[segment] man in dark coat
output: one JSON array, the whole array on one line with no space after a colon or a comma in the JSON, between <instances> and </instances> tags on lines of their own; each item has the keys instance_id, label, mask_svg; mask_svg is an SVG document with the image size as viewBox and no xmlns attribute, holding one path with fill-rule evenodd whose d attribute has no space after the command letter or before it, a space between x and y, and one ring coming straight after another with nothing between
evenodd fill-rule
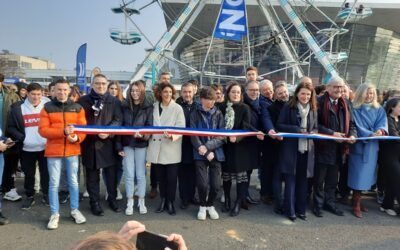
<instances>
[{"instance_id":1,"label":"man in dark coat","mask_svg":"<svg viewBox=\"0 0 400 250\"><path fill-rule=\"evenodd\" d=\"M330 79L327 85L327 92L318 99L318 115L319 133L338 137L337 141L329 140L320 140L316 141L316 162L314 178L314 214L318 217L322 217L322 208L339 216L343 216L343 211L337 208L335 202L335 193L338 181L338 170L343 163L343 158L348 150L348 144L339 139L344 137L354 139L357 133L354 121L353 121L351 112L346 100L342 96L342 89L345 85L343 79L335 77ZM352 140L346 142L353 143L355 142Z\"/></svg>"},{"instance_id":2,"label":"man in dark coat","mask_svg":"<svg viewBox=\"0 0 400 250\"><path fill-rule=\"evenodd\" d=\"M185 209L189 206L189 202L191 202L194 200L196 180L196 170L194 165L193 154L193 148L190 136L184 136L182 143L182 159L181 166L178 173L179 188L179 192L181 201L181 208ZM195 111L196 107L196 102L194 102L194 87L192 83L188 82L183 84L181 90L181 97L177 99L177 103L182 106L184 112L186 123L186 127L190 127L190 115Z\"/></svg>"},{"instance_id":3,"label":"man in dark coat","mask_svg":"<svg viewBox=\"0 0 400 250\"><path fill-rule=\"evenodd\" d=\"M270 159L276 157L273 153L274 147L274 142L273 138L266 137L262 144L262 154L260 172L260 180L261 186L260 195L263 202L267 204L272 204L273 193L272 186L273 167L272 163ZM273 85L271 81L267 80L260 81L260 88L261 94L259 100L260 104L261 116L261 121L262 127L264 132L270 134L275 134L275 129L273 124L272 124L270 115L268 109L274 102L273 99Z\"/></svg>"},{"instance_id":4,"label":"man in dark coat","mask_svg":"<svg viewBox=\"0 0 400 250\"><path fill-rule=\"evenodd\" d=\"M279 214L283 213L282 207L283 203L282 194L282 184L283 180L282 175L279 168L279 155L281 144L282 138L273 137L275 140L267 139L272 146L269 152L268 152L271 157L268 158L269 175L265 176L263 182L268 184L266 185L262 185L260 193L262 194L266 192L263 190L270 190L272 187L272 194L274 201L274 211ZM270 121L273 127L266 127L265 130L273 134L277 131L276 127L279 115L285 103L287 103L289 99L289 94L286 83L283 81L279 81L275 84L274 91L274 97L275 101L268 108L265 112L265 114Z\"/></svg>"},{"instance_id":5,"label":"man in dark coat","mask_svg":"<svg viewBox=\"0 0 400 250\"><path fill-rule=\"evenodd\" d=\"M260 91L258 82L252 81L246 84L245 92L244 97L244 103L250 107L251 114L250 124L253 130L260 131L262 130L261 119L261 112L259 95ZM247 171L248 180L249 180L252 173L253 169L259 169L260 165L261 155L261 145L262 145L256 137L251 137L246 139L252 149L253 154L251 158L249 163L251 169ZM249 187L250 181L248 181L247 184L246 202L250 204L258 204L259 201L251 197L248 189Z\"/></svg>"},{"instance_id":6,"label":"man in dark coat","mask_svg":"<svg viewBox=\"0 0 400 250\"><path fill-rule=\"evenodd\" d=\"M108 201L110 208L116 212L121 211L116 201L116 175L117 153L115 149L114 136L107 134L100 134L96 135L88 135L85 141L81 144L82 154L82 162L86 169L86 177L87 189L89 193L91 210L94 215L101 216L104 214L99 202L100 198L100 192L99 188L100 182L100 169L105 172L108 178L106 184L108 196ZM105 75L99 74L94 77L92 84L92 89L89 94L80 98L78 102L84 108L87 122L88 125L109 126L120 126L122 123L122 114L120 101L107 92L108 81Z\"/></svg>"}]
</instances>

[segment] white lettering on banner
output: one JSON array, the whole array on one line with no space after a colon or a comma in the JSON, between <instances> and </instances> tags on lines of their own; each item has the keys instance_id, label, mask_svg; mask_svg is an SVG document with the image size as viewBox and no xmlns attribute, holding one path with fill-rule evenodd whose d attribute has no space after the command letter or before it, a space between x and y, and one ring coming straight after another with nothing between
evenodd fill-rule
<instances>
[{"instance_id":1,"label":"white lettering on banner","mask_svg":"<svg viewBox=\"0 0 400 250\"><path fill-rule=\"evenodd\" d=\"M242 24L235 24L235 22L239 20L245 16L244 12L243 11L237 10L223 9L221 13L222 14L230 15L230 17L229 17L220 23L219 26L220 29L231 30L241 31L245 31L245 26Z\"/></svg>"},{"instance_id":2,"label":"white lettering on banner","mask_svg":"<svg viewBox=\"0 0 400 250\"><path fill-rule=\"evenodd\" d=\"M228 0L226 1L229 5L234 6L238 6L242 4L243 2L243 0Z\"/></svg>"}]
</instances>

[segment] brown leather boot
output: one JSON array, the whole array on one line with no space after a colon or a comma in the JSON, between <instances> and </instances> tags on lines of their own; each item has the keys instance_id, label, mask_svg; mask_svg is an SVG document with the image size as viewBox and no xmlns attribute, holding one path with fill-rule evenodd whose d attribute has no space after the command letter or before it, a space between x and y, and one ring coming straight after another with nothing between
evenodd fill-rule
<instances>
[{"instance_id":1,"label":"brown leather boot","mask_svg":"<svg viewBox=\"0 0 400 250\"><path fill-rule=\"evenodd\" d=\"M353 191L353 196L352 200L353 208L353 214L358 218L362 218L361 205L361 192L357 191Z\"/></svg>"},{"instance_id":2,"label":"brown leather boot","mask_svg":"<svg viewBox=\"0 0 400 250\"><path fill-rule=\"evenodd\" d=\"M368 208L363 204L361 200L363 200L361 198L361 194L360 196L360 208L362 212L368 212Z\"/></svg>"}]
</instances>

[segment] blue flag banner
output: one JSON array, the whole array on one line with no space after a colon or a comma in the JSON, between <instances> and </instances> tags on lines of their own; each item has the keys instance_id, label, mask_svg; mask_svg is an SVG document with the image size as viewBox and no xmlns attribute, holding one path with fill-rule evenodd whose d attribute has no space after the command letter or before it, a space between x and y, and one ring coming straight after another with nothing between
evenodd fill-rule
<instances>
[{"instance_id":1,"label":"blue flag banner","mask_svg":"<svg viewBox=\"0 0 400 250\"><path fill-rule=\"evenodd\" d=\"M246 11L245 0L224 0L221 6L221 8L214 34L214 37L226 40L233 40L240 41L243 36L247 35L247 18Z\"/></svg>"},{"instance_id":2,"label":"blue flag banner","mask_svg":"<svg viewBox=\"0 0 400 250\"><path fill-rule=\"evenodd\" d=\"M77 53L76 62L76 81L81 91L85 91L86 83L86 56L87 44L85 43L80 46Z\"/></svg>"}]
</instances>

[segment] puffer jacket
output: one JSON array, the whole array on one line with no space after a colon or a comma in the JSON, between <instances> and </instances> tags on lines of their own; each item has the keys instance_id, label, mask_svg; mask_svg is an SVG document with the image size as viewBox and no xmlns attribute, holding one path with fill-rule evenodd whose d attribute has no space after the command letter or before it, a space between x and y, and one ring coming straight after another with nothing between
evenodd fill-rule
<instances>
[{"instance_id":1,"label":"puffer jacket","mask_svg":"<svg viewBox=\"0 0 400 250\"><path fill-rule=\"evenodd\" d=\"M45 157L66 157L80 155L81 153L80 148L80 144L85 138L85 134L81 134L77 133L78 141L73 143L69 142L66 135L64 133L64 128L68 125L86 125L85 113L82 106L69 100L63 103L59 102L55 97L51 102L46 103L40 114L39 133L42 137L47 138L47 142L45 150Z\"/></svg>"}]
</instances>

